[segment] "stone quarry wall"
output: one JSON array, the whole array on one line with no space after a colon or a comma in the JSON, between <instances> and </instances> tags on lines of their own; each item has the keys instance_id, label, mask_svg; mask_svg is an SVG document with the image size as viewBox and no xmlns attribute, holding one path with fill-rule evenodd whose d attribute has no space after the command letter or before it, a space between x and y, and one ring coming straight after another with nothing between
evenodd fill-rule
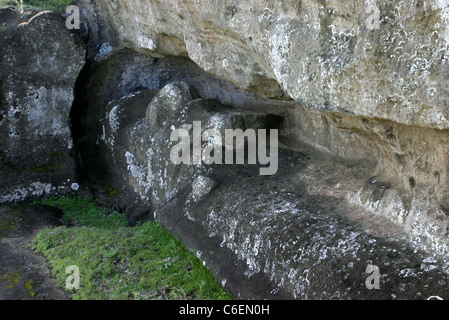
<instances>
[{"instance_id":1,"label":"stone quarry wall","mask_svg":"<svg viewBox=\"0 0 449 320\"><path fill-rule=\"evenodd\" d=\"M106 42L113 48L122 47L166 55L187 56L206 71L234 83L239 87L272 98L291 98L308 107L329 111L340 112L353 116L387 119L403 124L440 129L449 129L445 80L448 75L447 47L449 39L447 2L439 0L417 1L332 1L287 1L277 2L260 0L242 1L159 1L155 0L113 1L99 1L79 0L93 27L94 40ZM372 6L379 10L379 25L369 23L374 13L366 13Z\"/></svg>"},{"instance_id":2,"label":"stone quarry wall","mask_svg":"<svg viewBox=\"0 0 449 320\"><path fill-rule=\"evenodd\" d=\"M0 203L29 200L42 196L68 193L72 191L72 184L77 182L77 158L71 133L70 113L74 99L74 91L75 83L85 62L86 48L84 41L66 28L64 19L61 15L49 12L28 11L23 14L13 9L1 9L0 16L2 27L0 35Z\"/></svg>"},{"instance_id":3,"label":"stone quarry wall","mask_svg":"<svg viewBox=\"0 0 449 320\"><path fill-rule=\"evenodd\" d=\"M440 253L447 252L448 192L448 115L446 81L448 74L448 3L444 1L320 1L287 1L277 2L257 0L245 1L111 1L99 2L79 0L80 5L91 26L90 55L98 60L124 47L156 57L171 56L187 57L208 73L232 83L237 87L266 99L263 103L256 99L242 100L234 99L233 105L242 108L253 108L281 112L288 121L282 132L292 140L304 142L325 153L367 165L370 173L360 179L361 184L346 183L349 200L401 224L416 237L429 239ZM335 181L335 185L344 188L346 181Z\"/></svg>"},{"instance_id":4,"label":"stone quarry wall","mask_svg":"<svg viewBox=\"0 0 449 320\"><path fill-rule=\"evenodd\" d=\"M229 286L259 277L268 277L273 285L261 296L274 297L276 292L299 298L367 297L356 282L366 262L394 256L397 265L414 263L405 258L407 249L394 247L395 239L411 241L416 248L443 257L449 253L448 230L448 112L445 80L448 75L448 3L444 1L263 1L159 1L155 0L101 1L78 0L90 28L89 57L94 63L92 79L109 82L101 68L119 70L114 75L121 83L102 87L112 95L87 94L93 102L85 113L86 120L96 113L103 123L92 136L99 139L99 150L90 150L107 158L100 165L123 191L129 187L150 211L136 214L133 205L127 215L153 216L169 228L211 265ZM250 169L197 167L172 168L162 146L169 145L166 135L183 118L164 113L162 124L148 117L157 109L186 111L188 120L207 117L192 112L192 103L204 111L211 105L222 105L280 116L284 119L280 128L283 152L294 152L296 156L285 155L277 178L258 181ZM182 105L160 96L172 90L168 83L183 81L198 91L201 100ZM211 196L197 203L189 198L198 175L207 175L217 183ZM388 272L408 281L421 271L403 266ZM408 290L416 298L425 294L392 281L401 291L382 292L389 297L398 297ZM237 271L233 274L217 256L231 257ZM325 279L344 277L346 286L337 281L328 284ZM243 296L252 296L237 285L234 291ZM392 262L386 259L381 268L389 270ZM317 226L309 240L310 225ZM324 247L312 246L312 238ZM388 239L387 245L378 239L372 236ZM346 230L346 223L356 227ZM333 220L335 216L347 222ZM335 270L328 266L334 261Z\"/></svg>"},{"instance_id":5,"label":"stone quarry wall","mask_svg":"<svg viewBox=\"0 0 449 320\"><path fill-rule=\"evenodd\" d=\"M81 40L64 28L63 18L47 12L22 18L5 10L0 16L9 25L0 31L1 43L0 79L1 93L0 136L1 203L64 191L76 177L85 178L96 197L122 211L131 223L144 219L156 219L173 232L212 269L220 282L238 298L352 299L422 299L436 295L449 298L449 281L448 98L445 81L448 77L449 5L448 1L314 1L111 0L107 1L77 0L89 29L87 51ZM280 129L279 172L272 177L259 176L259 166L241 165L219 166L177 166L170 162L170 132L179 127L189 128L193 121L202 121L206 128ZM367 265L380 267L382 290L368 290L365 284Z\"/></svg>"},{"instance_id":6,"label":"stone quarry wall","mask_svg":"<svg viewBox=\"0 0 449 320\"><path fill-rule=\"evenodd\" d=\"M384 182L370 180L366 186L364 181L371 175L376 164L343 159L301 144L296 138L282 137L285 143L279 151L279 170L275 176L261 176L257 165L174 165L170 159L170 150L175 144L169 137L174 128L193 126L192 121L203 121L203 130L214 127L221 131L231 128L278 128L283 133L290 125L285 117L291 115L279 106L272 112L231 107L201 95L216 91L224 83L201 70L186 58L156 58L126 49L112 54L109 58L92 64L86 71L88 75L76 96L86 98L75 103L73 112L79 115L75 142L80 151L89 180L104 192L110 187L117 192L111 200L133 223L141 219L155 219L169 229L215 273L218 281L238 299L425 299L433 295L446 296L449 270L447 261L435 253L435 248L426 246L432 241L412 242L404 233L404 227L349 201L355 190L365 190L382 198L382 192L389 193ZM367 264L374 264L382 270L382 290L369 291L365 285Z\"/></svg>"}]
</instances>

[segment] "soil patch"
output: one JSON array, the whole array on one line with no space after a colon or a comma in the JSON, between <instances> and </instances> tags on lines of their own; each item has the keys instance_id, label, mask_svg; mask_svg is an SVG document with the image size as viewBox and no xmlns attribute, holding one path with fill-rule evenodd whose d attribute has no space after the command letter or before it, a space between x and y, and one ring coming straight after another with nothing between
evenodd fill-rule
<instances>
[{"instance_id":1,"label":"soil patch","mask_svg":"<svg viewBox=\"0 0 449 320\"><path fill-rule=\"evenodd\" d=\"M58 226L62 215L62 211L58 209L41 205L28 205L24 206L0 206L0 300L65 300L69 299L68 295L61 289L57 287L55 279L51 276L51 272L47 266L47 261L42 257L33 253L28 246L35 235L44 228Z\"/></svg>"}]
</instances>

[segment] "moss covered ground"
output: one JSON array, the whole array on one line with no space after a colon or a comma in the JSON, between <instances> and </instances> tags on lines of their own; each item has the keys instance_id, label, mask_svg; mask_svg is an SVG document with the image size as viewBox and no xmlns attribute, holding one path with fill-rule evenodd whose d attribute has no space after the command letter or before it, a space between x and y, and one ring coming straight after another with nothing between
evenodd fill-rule
<instances>
[{"instance_id":1,"label":"moss covered ground","mask_svg":"<svg viewBox=\"0 0 449 320\"><path fill-rule=\"evenodd\" d=\"M32 250L45 256L48 260L59 286L65 287L68 276L66 272L69 266L76 266L79 270L80 289L73 289L69 292L72 298L78 300L145 300L149 299L178 300L185 299L218 300L233 299L230 295L223 290L210 271L174 237L157 222L148 222L130 227L122 214L115 212L108 215L104 208L99 207L89 198L79 197L77 198L57 198L42 202L44 204L58 207L64 211L63 221L65 226L42 230L34 239L31 246Z\"/></svg>"}]
</instances>

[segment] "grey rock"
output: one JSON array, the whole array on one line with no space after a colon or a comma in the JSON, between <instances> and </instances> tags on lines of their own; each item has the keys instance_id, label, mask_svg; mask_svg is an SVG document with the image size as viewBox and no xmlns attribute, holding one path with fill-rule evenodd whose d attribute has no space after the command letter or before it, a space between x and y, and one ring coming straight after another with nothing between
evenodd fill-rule
<instances>
[{"instance_id":1,"label":"grey rock","mask_svg":"<svg viewBox=\"0 0 449 320\"><path fill-rule=\"evenodd\" d=\"M193 87L184 82L176 82L166 86L154 97L147 110L146 114L145 123L151 127L163 126L170 120L170 116L177 113L187 102L197 99L199 95Z\"/></svg>"},{"instance_id":2,"label":"grey rock","mask_svg":"<svg viewBox=\"0 0 449 320\"><path fill-rule=\"evenodd\" d=\"M91 27L89 56L99 61L107 76L95 78L102 86L91 85L85 133L86 146L98 141L96 153L84 152L84 159L99 158L98 168L106 168L116 185L125 187L155 213L154 217L179 236L194 251L201 251L205 261L239 297L254 297L254 291L241 289L248 283L261 288L259 298L287 296L304 299L404 298L421 299L438 294L447 297L448 215L448 134L447 91L444 87L447 71L448 17L443 2L423 1L375 2L380 14L379 28L370 28L367 1L344 2L288 1L267 3L259 0L222 2L206 1L200 7L194 2L158 0L99 2L79 0ZM268 117L275 114L283 116L282 131L283 148L295 153L291 158L285 153L278 178L260 179L252 169L194 166L175 166L169 162L169 136L173 128L189 128L193 120L201 121L211 128L268 127ZM210 176L219 183L213 197L205 197L199 202L188 202L191 182L198 175ZM366 266L377 263L382 273L381 291L365 291ZM193 85L201 98L192 95L180 81ZM142 91L133 98L125 97L138 89ZM151 10L134 10L142 5ZM224 105L239 107L237 112ZM229 264L223 263L223 257L229 258ZM178 92L172 98L167 92Z\"/></svg>"},{"instance_id":3,"label":"grey rock","mask_svg":"<svg viewBox=\"0 0 449 320\"><path fill-rule=\"evenodd\" d=\"M402 142L419 132L423 139L432 135L423 131L408 131L406 126L373 119L361 119L298 108L285 119L276 114L226 106L216 100L190 94L192 85L199 92L210 92L198 81L191 83L177 73L151 78L144 72L126 76L126 70L137 70L142 61L147 61L146 70L160 70L151 58L123 50L94 65L87 90L88 106L79 120L85 127L78 139L85 165L89 165L90 183L98 183L104 174L118 193L117 200L129 219L154 218L178 236L192 252L201 252L201 258L236 297L263 299L424 299L436 295L447 297L447 256L437 254L431 244L445 246L444 233L424 231L429 235L437 235L441 241L430 238L418 243L415 236L426 222L426 216L414 221L417 216L396 216L397 220L370 209L372 203L385 212L400 212L391 209L401 196L390 182L379 175L371 180L379 165L372 157L368 147L385 148L380 154L388 159L387 146L392 146L392 133ZM170 160L170 150L175 143L168 141L174 128L190 128L194 121L201 121L205 128L216 128L221 131L227 128L282 128L284 133L278 174L273 177L260 177L257 166L236 166L174 165ZM209 177L218 183L213 193L192 202L192 181L199 176ZM377 265L381 271L380 290L370 290L365 286L367 265ZM355 161L332 155L340 152L350 154ZM298 135L308 142L319 141L312 146L298 142ZM377 135L380 139L371 141L363 135L368 132L370 137ZM409 220L410 229L404 228L402 217ZM208 75L198 73L200 79L210 79ZM298 128L291 124L297 121L303 125ZM415 190L420 188L420 182L414 182ZM436 142L441 133L434 133ZM396 167L390 163L389 170Z\"/></svg>"},{"instance_id":4,"label":"grey rock","mask_svg":"<svg viewBox=\"0 0 449 320\"><path fill-rule=\"evenodd\" d=\"M420 239L426 239L437 252L449 253L447 237L449 217L448 158L448 97L445 83L448 76L448 11L443 1L422 1L402 0L393 4L386 0L370 2L360 0L349 2L287 1L267 3L261 0L195 3L175 0L168 6L161 0L100 2L78 0L91 27L90 54L95 56L102 44L109 43L113 52L128 48L157 57L172 56L187 57L206 72L233 83L234 88L228 87L226 95L215 87L205 91L206 84L196 87L203 98L214 98L214 90L218 101L242 108L281 114L286 120L282 134L294 140L290 145L305 143L332 156L339 156L349 163L356 163L370 170L366 176L359 175L357 182L335 181L339 185L349 187L351 201L404 226L406 230ZM252 92L266 99L250 99L232 98L235 87ZM371 189L367 183L374 176L390 187L381 192ZM152 10L134 10L142 5ZM373 20L377 11L379 21Z\"/></svg>"},{"instance_id":5,"label":"grey rock","mask_svg":"<svg viewBox=\"0 0 449 320\"><path fill-rule=\"evenodd\" d=\"M242 299L352 300L424 300L435 295L447 299L449 293L448 260L411 241L400 225L352 204L341 194L341 190L322 179L319 186L310 186L312 179L320 177L316 172L318 160L310 154L280 150L280 169L277 175L269 178L259 176L256 168L249 166L231 166L214 168L210 176L219 183L211 196L205 197L200 202L190 201L191 192L188 187L182 188L176 196L158 210L157 219L183 241L192 252L201 252L201 258L233 295ZM375 284L371 272L367 271L371 264L379 269L379 289L373 289L365 283ZM342 176L350 174L344 164L335 164L336 174ZM320 170L330 167L329 162L321 165Z\"/></svg>"},{"instance_id":6,"label":"grey rock","mask_svg":"<svg viewBox=\"0 0 449 320\"><path fill-rule=\"evenodd\" d=\"M70 190L67 180L74 182L76 178L76 165L69 117L74 97L75 82L85 62L85 43L66 29L64 19L58 14L47 12L26 12L23 16L12 9L1 9L0 20L3 25L0 31L0 41L2 45L0 49L0 140L0 202L4 202L30 199L37 196ZM46 186L38 189L37 185Z\"/></svg>"},{"instance_id":7,"label":"grey rock","mask_svg":"<svg viewBox=\"0 0 449 320\"><path fill-rule=\"evenodd\" d=\"M61 219L63 214L62 210L53 207L41 205L23 205L14 207L2 206L0 208L0 238L13 238L30 237L37 234L41 230L45 228L61 226Z\"/></svg>"},{"instance_id":8,"label":"grey rock","mask_svg":"<svg viewBox=\"0 0 449 320\"><path fill-rule=\"evenodd\" d=\"M288 1L268 3L262 0L217 2L210 0L200 3L177 0L169 4L162 0L98 2L79 0L79 5L83 7L92 29L91 40L97 43L110 43L114 50L127 47L138 51L161 55L188 56L205 71L232 82L241 88L271 98L281 98L285 95L309 107L365 117L389 119L403 124L442 129L449 128L446 90L443 82L447 78L448 12L443 1L427 0L419 2L403 0L393 5L387 0L376 1L373 8L370 2L359 0L350 2ZM379 20L372 24L374 9L379 13Z\"/></svg>"},{"instance_id":9,"label":"grey rock","mask_svg":"<svg viewBox=\"0 0 449 320\"><path fill-rule=\"evenodd\" d=\"M144 218L176 194L180 187L190 184L197 175L206 173L207 168L193 165L176 166L170 162L170 151L175 143L169 141L173 128L191 127L194 121L201 121L203 125L202 131L214 126L224 133L224 129L241 128L278 128L282 122L282 117L257 111L237 109L226 106L212 99L205 99L198 93L201 92L207 96L222 89L221 82L177 58L155 60L149 57L128 50L114 54L106 60L92 64L85 80L86 85L79 95L88 99L76 101L73 113L78 116L74 119L76 145L79 150L82 161L83 171L96 191L106 193L108 189L117 190L117 195L108 200L126 208L125 213L133 222L136 217ZM248 96L242 95L237 91L230 91L237 97L250 100Z\"/></svg>"},{"instance_id":10,"label":"grey rock","mask_svg":"<svg viewBox=\"0 0 449 320\"><path fill-rule=\"evenodd\" d=\"M199 176L193 181L192 186L192 196L194 201L199 201L205 196L211 193L218 185L218 183L214 180L208 177L203 176Z\"/></svg>"},{"instance_id":11,"label":"grey rock","mask_svg":"<svg viewBox=\"0 0 449 320\"><path fill-rule=\"evenodd\" d=\"M106 135L106 146L115 159L121 159L120 163L126 163L127 172L125 178L143 199L151 202L153 207L157 208L176 195L181 187L191 183L194 178L207 172L208 167L201 164L187 163L178 166L171 161L171 150L178 142L169 140L174 129L192 127L194 121L202 122L201 134L218 118L223 119L219 128L223 133L225 129L233 129L233 127L226 127L222 124L232 124L236 127L244 123L252 125L254 129L265 128L270 125L279 125L281 117L255 112L231 109L215 101L202 99L189 100L193 97L185 90L186 96L173 97L173 88L183 87L188 88L184 83L172 83L163 88L153 99L147 110L145 119L138 120L133 124L124 128L120 142L111 143L110 138ZM106 133L111 132L110 124L106 124ZM158 121L151 121L147 121L148 117L155 117Z\"/></svg>"}]
</instances>

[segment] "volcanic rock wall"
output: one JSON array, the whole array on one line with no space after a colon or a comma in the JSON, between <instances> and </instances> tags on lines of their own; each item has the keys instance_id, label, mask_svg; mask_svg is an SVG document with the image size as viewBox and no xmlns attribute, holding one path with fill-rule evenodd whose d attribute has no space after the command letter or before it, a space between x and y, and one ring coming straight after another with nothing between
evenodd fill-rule
<instances>
[{"instance_id":1,"label":"volcanic rock wall","mask_svg":"<svg viewBox=\"0 0 449 320\"><path fill-rule=\"evenodd\" d=\"M49 12L30 11L23 14L13 9L1 9L0 18L3 24L0 33L0 164L0 203L28 200L41 196L67 193L72 191L72 184L76 183L77 173L76 155L71 134L70 113L74 97L75 83L85 62L86 47L82 39L71 33L65 26L65 21L61 15Z\"/></svg>"},{"instance_id":2,"label":"volcanic rock wall","mask_svg":"<svg viewBox=\"0 0 449 320\"><path fill-rule=\"evenodd\" d=\"M46 12L23 17L3 10L0 17L9 25L2 29L0 84L2 89L0 123L1 202L11 202L78 187L72 179L85 178L98 200L101 194L132 222L154 218L173 232L210 267L222 284L238 298L369 299L448 297L449 279L448 98L445 81L448 77L449 12L448 1L305 1L119 0L101 1L77 0L90 31L85 68L83 42L64 28L62 18ZM191 132L193 121L201 121L206 129L279 129L278 173L268 177L259 175L259 165L174 165L170 158L170 133L179 127ZM381 290L369 290L365 284L367 266L379 267Z\"/></svg>"},{"instance_id":3,"label":"volcanic rock wall","mask_svg":"<svg viewBox=\"0 0 449 320\"><path fill-rule=\"evenodd\" d=\"M79 0L80 5L91 27L90 55L99 60L117 50L128 48L157 57L170 56L187 57L208 73L229 81L239 88L268 99L273 109L290 112L282 134L294 141L304 142L325 153L356 161L371 172L354 185L346 181L335 181L335 185L348 191L348 201L354 202L403 225L405 229L420 239L429 239L432 247L442 253L447 252L448 192L447 186L448 162L448 97L445 81L448 76L448 3L444 1L324 1L177 1L98 1ZM248 101L232 104L238 107L266 110L267 102Z\"/></svg>"}]
</instances>

